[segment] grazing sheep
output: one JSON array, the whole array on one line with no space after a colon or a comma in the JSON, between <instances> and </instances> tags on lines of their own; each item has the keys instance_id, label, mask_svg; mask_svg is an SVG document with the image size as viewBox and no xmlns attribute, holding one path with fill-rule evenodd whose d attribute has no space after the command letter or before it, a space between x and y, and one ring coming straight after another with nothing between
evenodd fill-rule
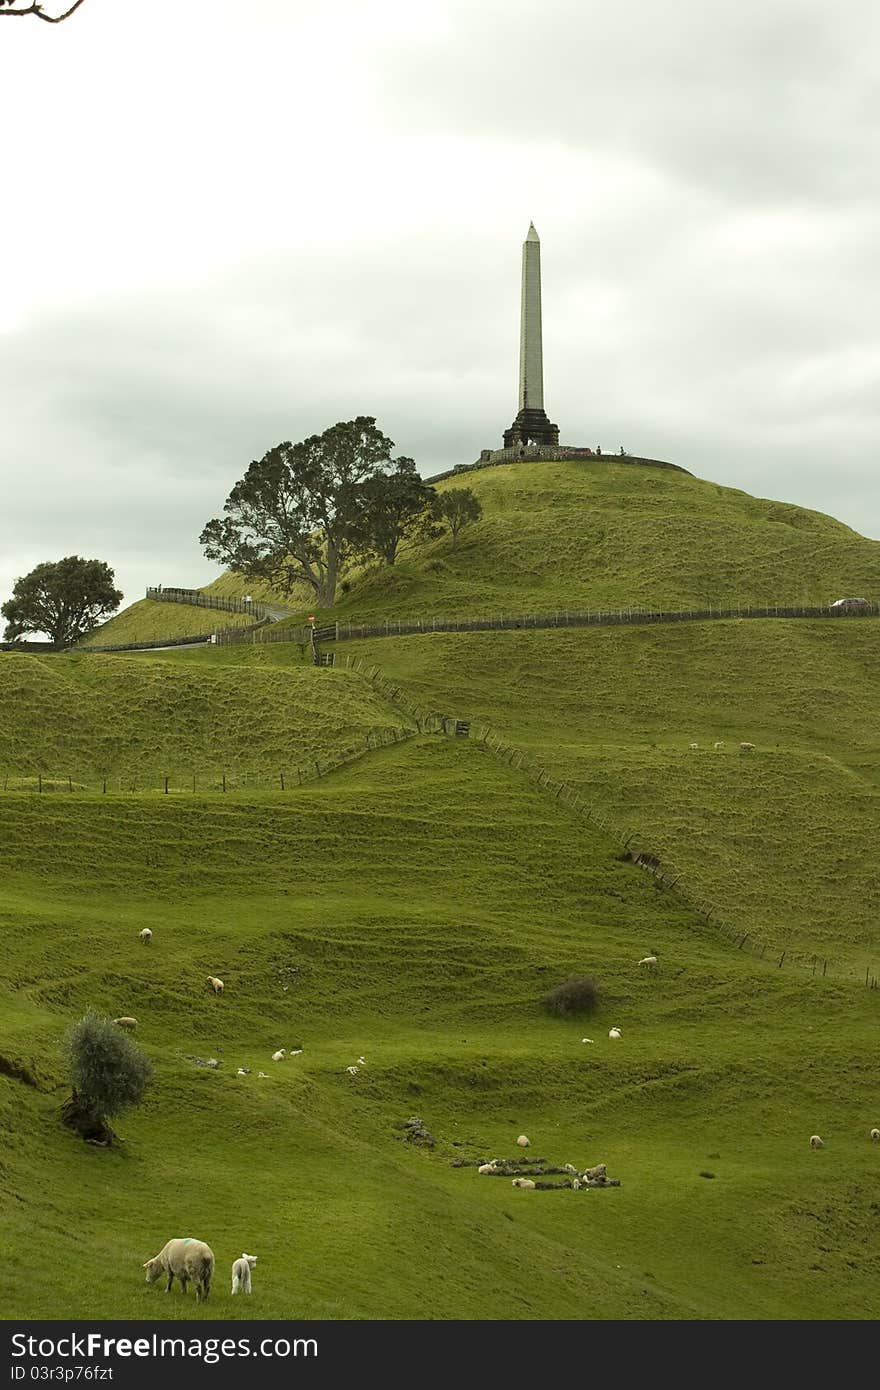
<instances>
[{"instance_id":1,"label":"grazing sheep","mask_svg":"<svg viewBox=\"0 0 880 1390\"><path fill-rule=\"evenodd\" d=\"M495 1174L498 1170L498 1160L491 1160L493 1161L480 1165L478 1168L478 1174Z\"/></svg>"},{"instance_id":2,"label":"grazing sheep","mask_svg":"<svg viewBox=\"0 0 880 1390\"><path fill-rule=\"evenodd\" d=\"M145 944L149 944L152 939L152 930L148 928L143 928L139 934L139 939Z\"/></svg>"},{"instance_id":3,"label":"grazing sheep","mask_svg":"<svg viewBox=\"0 0 880 1390\"><path fill-rule=\"evenodd\" d=\"M748 742L741 742L739 746L741 752L748 752L755 751L755 747L754 743Z\"/></svg>"},{"instance_id":4,"label":"grazing sheep","mask_svg":"<svg viewBox=\"0 0 880 1390\"><path fill-rule=\"evenodd\" d=\"M222 994L224 989L224 982L219 978L209 975L206 980L211 986L215 995Z\"/></svg>"},{"instance_id":5,"label":"grazing sheep","mask_svg":"<svg viewBox=\"0 0 880 1390\"><path fill-rule=\"evenodd\" d=\"M658 965L658 958L654 955L649 955L639 960L637 965L652 968Z\"/></svg>"},{"instance_id":6,"label":"grazing sheep","mask_svg":"<svg viewBox=\"0 0 880 1390\"><path fill-rule=\"evenodd\" d=\"M530 1146L530 1141L525 1134L522 1134L517 1138L516 1143L519 1147L524 1148Z\"/></svg>"},{"instance_id":7,"label":"grazing sheep","mask_svg":"<svg viewBox=\"0 0 880 1390\"><path fill-rule=\"evenodd\" d=\"M284 1058L286 1054L284 1049L280 1049L273 1053L271 1058L274 1062L278 1062Z\"/></svg>"},{"instance_id":8,"label":"grazing sheep","mask_svg":"<svg viewBox=\"0 0 880 1390\"><path fill-rule=\"evenodd\" d=\"M247 1294L251 1294L251 1272L257 1261L257 1257L243 1252L241 1256L232 1263L232 1284L231 1293L233 1297L240 1289Z\"/></svg>"},{"instance_id":9,"label":"grazing sheep","mask_svg":"<svg viewBox=\"0 0 880 1390\"><path fill-rule=\"evenodd\" d=\"M354 1065L350 1065L345 1069L348 1074L354 1076L358 1074L359 1070L358 1066Z\"/></svg>"},{"instance_id":10,"label":"grazing sheep","mask_svg":"<svg viewBox=\"0 0 880 1390\"><path fill-rule=\"evenodd\" d=\"M190 1278L195 1282L197 1303L208 1297L215 1262L213 1253L208 1244L190 1237L169 1240L158 1254L143 1264L147 1283L155 1283L162 1275L167 1275L166 1292L170 1292L174 1277L179 1278L184 1295Z\"/></svg>"},{"instance_id":11,"label":"grazing sheep","mask_svg":"<svg viewBox=\"0 0 880 1390\"><path fill-rule=\"evenodd\" d=\"M125 1029L132 1030L136 1028L138 1023L136 1018L128 1016L122 1016L112 1020L115 1025Z\"/></svg>"},{"instance_id":12,"label":"grazing sheep","mask_svg":"<svg viewBox=\"0 0 880 1390\"><path fill-rule=\"evenodd\" d=\"M876 1142L880 1140L880 1128L872 1128L870 1131L870 1139Z\"/></svg>"},{"instance_id":13,"label":"grazing sheep","mask_svg":"<svg viewBox=\"0 0 880 1390\"><path fill-rule=\"evenodd\" d=\"M621 1030L617 1027L612 1027L609 1031L608 1035L610 1039L619 1039L622 1035Z\"/></svg>"},{"instance_id":14,"label":"grazing sheep","mask_svg":"<svg viewBox=\"0 0 880 1390\"><path fill-rule=\"evenodd\" d=\"M713 745L713 749L717 750L725 747L725 743L722 741L716 741Z\"/></svg>"},{"instance_id":15,"label":"grazing sheep","mask_svg":"<svg viewBox=\"0 0 880 1390\"><path fill-rule=\"evenodd\" d=\"M512 1179L512 1185L520 1189L531 1190L535 1189L536 1185L534 1181L527 1178L520 1177Z\"/></svg>"},{"instance_id":16,"label":"grazing sheep","mask_svg":"<svg viewBox=\"0 0 880 1390\"><path fill-rule=\"evenodd\" d=\"M824 1142L819 1135L812 1135L810 1139L810 1147L813 1149L819 1149L824 1147Z\"/></svg>"}]
</instances>

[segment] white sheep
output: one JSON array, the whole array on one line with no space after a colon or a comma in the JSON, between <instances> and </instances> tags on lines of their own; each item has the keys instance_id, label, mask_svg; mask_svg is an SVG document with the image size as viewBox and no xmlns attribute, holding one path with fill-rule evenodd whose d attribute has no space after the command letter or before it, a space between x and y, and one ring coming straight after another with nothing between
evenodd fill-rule
<instances>
[{"instance_id":1,"label":"white sheep","mask_svg":"<svg viewBox=\"0 0 880 1390\"><path fill-rule=\"evenodd\" d=\"M750 752L755 751L755 744L750 742L741 742L739 746L741 752Z\"/></svg>"},{"instance_id":2,"label":"white sheep","mask_svg":"<svg viewBox=\"0 0 880 1390\"><path fill-rule=\"evenodd\" d=\"M146 1271L146 1282L153 1283L164 1275L169 1276L165 1292L170 1292L175 1277L179 1278L184 1295L190 1278L195 1282L197 1303L208 1297L215 1261L211 1248L202 1241L188 1237L169 1240L158 1254L142 1266Z\"/></svg>"},{"instance_id":3,"label":"white sheep","mask_svg":"<svg viewBox=\"0 0 880 1390\"><path fill-rule=\"evenodd\" d=\"M722 741L715 741L712 747L716 750L721 749L725 747L725 743Z\"/></svg>"},{"instance_id":4,"label":"white sheep","mask_svg":"<svg viewBox=\"0 0 880 1390\"><path fill-rule=\"evenodd\" d=\"M237 1070L237 1075L244 1076L249 1074L249 1069L244 1068L240 1066Z\"/></svg>"},{"instance_id":5,"label":"white sheep","mask_svg":"<svg viewBox=\"0 0 880 1390\"><path fill-rule=\"evenodd\" d=\"M522 1134L517 1138L516 1143L519 1147L524 1148L530 1146L530 1141L525 1134Z\"/></svg>"},{"instance_id":6,"label":"white sheep","mask_svg":"<svg viewBox=\"0 0 880 1390\"><path fill-rule=\"evenodd\" d=\"M814 1134L810 1138L810 1147L815 1150L824 1147L824 1142L819 1135Z\"/></svg>"},{"instance_id":7,"label":"white sheep","mask_svg":"<svg viewBox=\"0 0 880 1390\"><path fill-rule=\"evenodd\" d=\"M133 1030L137 1027L138 1021L136 1018L129 1016L122 1016L112 1020L114 1024L124 1029Z\"/></svg>"},{"instance_id":8,"label":"white sheep","mask_svg":"<svg viewBox=\"0 0 880 1390\"><path fill-rule=\"evenodd\" d=\"M658 958L654 955L649 955L639 960L637 965L646 967L651 969L658 965Z\"/></svg>"},{"instance_id":9,"label":"white sheep","mask_svg":"<svg viewBox=\"0 0 880 1390\"><path fill-rule=\"evenodd\" d=\"M365 1058L362 1056L355 1060L358 1065L366 1065Z\"/></svg>"},{"instance_id":10,"label":"white sheep","mask_svg":"<svg viewBox=\"0 0 880 1390\"><path fill-rule=\"evenodd\" d=\"M139 938L145 945L151 942L153 933L151 929L145 927L145 928L140 931Z\"/></svg>"},{"instance_id":11,"label":"white sheep","mask_svg":"<svg viewBox=\"0 0 880 1390\"><path fill-rule=\"evenodd\" d=\"M876 1142L880 1140L880 1128L875 1128L870 1129L870 1139Z\"/></svg>"},{"instance_id":12,"label":"white sheep","mask_svg":"<svg viewBox=\"0 0 880 1390\"><path fill-rule=\"evenodd\" d=\"M571 1185L573 1190L579 1191L581 1187L581 1183L578 1177L576 1175L572 1181Z\"/></svg>"},{"instance_id":13,"label":"white sheep","mask_svg":"<svg viewBox=\"0 0 880 1390\"><path fill-rule=\"evenodd\" d=\"M354 1076L358 1074L359 1070L358 1066L354 1065L350 1065L345 1069L348 1074Z\"/></svg>"},{"instance_id":14,"label":"white sheep","mask_svg":"<svg viewBox=\"0 0 880 1390\"><path fill-rule=\"evenodd\" d=\"M282 1061L286 1054L284 1049L280 1049L273 1053L271 1059L275 1062Z\"/></svg>"},{"instance_id":15,"label":"white sheep","mask_svg":"<svg viewBox=\"0 0 880 1390\"><path fill-rule=\"evenodd\" d=\"M232 1297L240 1290L247 1294L251 1294L251 1272L257 1261L257 1256L243 1252L240 1258L236 1259L232 1266L232 1286L231 1291Z\"/></svg>"},{"instance_id":16,"label":"white sheep","mask_svg":"<svg viewBox=\"0 0 880 1390\"><path fill-rule=\"evenodd\" d=\"M515 1187L526 1190L531 1190L535 1189L536 1185L534 1181L530 1179L522 1177L512 1179L512 1185Z\"/></svg>"},{"instance_id":17,"label":"white sheep","mask_svg":"<svg viewBox=\"0 0 880 1390\"><path fill-rule=\"evenodd\" d=\"M218 978L210 975L206 977L208 982L211 986L215 995L222 994L224 987L224 982Z\"/></svg>"},{"instance_id":18,"label":"white sheep","mask_svg":"<svg viewBox=\"0 0 880 1390\"><path fill-rule=\"evenodd\" d=\"M304 1049L300 1048L298 1049L294 1049L289 1051L288 1055L292 1057L293 1056L301 1055Z\"/></svg>"},{"instance_id":19,"label":"white sheep","mask_svg":"<svg viewBox=\"0 0 880 1390\"><path fill-rule=\"evenodd\" d=\"M258 1079L268 1079L268 1074L258 1070Z\"/></svg>"},{"instance_id":20,"label":"white sheep","mask_svg":"<svg viewBox=\"0 0 880 1390\"><path fill-rule=\"evenodd\" d=\"M582 1038L582 1044L590 1044L594 1041L590 1038L586 1037Z\"/></svg>"},{"instance_id":21,"label":"white sheep","mask_svg":"<svg viewBox=\"0 0 880 1390\"><path fill-rule=\"evenodd\" d=\"M688 747L692 750L698 750L699 746L698 742L691 742Z\"/></svg>"},{"instance_id":22,"label":"white sheep","mask_svg":"<svg viewBox=\"0 0 880 1390\"><path fill-rule=\"evenodd\" d=\"M480 1165L478 1168L478 1174L495 1174L498 1170L498 1160L491 1160L493 1161Z\"/></svg>"},{"instance_id":23,"label":"white sheep","mask_svg":"<svg viewBox=\"0 0 880 1390\"><path fill-rule=\"evenodd\" d=\"M621 1030L617 1027L612 1027L609 1031L608 1035L610 1039L620 1039L622 1035Z\"/></svg>"},{"instance_id":24,"label":"white sheep","mask_svg":"<svg viewBox=\"0 0 880 1390\"><path fill-rule=\"evenodd\" d=\"M564 1171L576 1176L578 1170L571 1163L567 1163L563 1165Z\"/></svg>"}]
</instances>

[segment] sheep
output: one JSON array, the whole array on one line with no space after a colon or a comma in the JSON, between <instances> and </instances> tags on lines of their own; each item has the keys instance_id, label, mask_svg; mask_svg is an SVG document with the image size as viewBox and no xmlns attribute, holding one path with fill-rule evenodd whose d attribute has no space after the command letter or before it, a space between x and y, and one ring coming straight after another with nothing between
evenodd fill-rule
<instances>
[{"instance_id":1,"label":"sheep","mask_svg":"<svg viewBox=\"0 0 880 1390\"><path fill-rule=\"evenodd\" d=\"M250 1074L250 1069L242 1067L237 1068L237 1075L244 1076Z\"/></svg>"},{"instance_id":2,"label":"sheep","mask_svg":"<svg viewBox=\"0 0 880 1390\"><path fill-rule=\"evenodd\" d=\"M725 747L725 743L722 741L716 741L713 745L713 747L716 751Z\"/></svg>"},{"instance_id":3,"label":"sheep","mask_svg":"<svg viewBox=\"0 0 880 1390\"><path fill-rule=\"evenodd\" d=\"M478 1168L478 1174L495 1174L498 1170L498 1160L493 1160L481 1165Z\"/></svg>"},{"instance_id":4,"label":"sheep","mask_svg":"<svg viewBox=\"0 0 880 1390\"><path fill-rule=\"evenodd\" d=\"M268 1079L268 1074L260 1071L258 1073L258 1079Z\"/></svg>"},{"instance_id":5,"label":"sheep","mask_svg":"<svg viewBox=\"0 0 880 1390\"><path fill-rule=\"evenodd\" d=\"M639 960L637 965L652 968L658 964L658 958L654 955L649 955Z\"/></svg>"},{"instance_id":6,"label":"sheep","mask_svg":"<svg viewBox=\"0 0 880 1390\"><path fill-rule=\"evenodd\" d=\"M607 1165L603 1163L586 1170L581 1174L581 1179L586 1183L603 1183L607 1177Z\"/></svg>"},{"instance_id":7,"label":"sheep","mask_svg":"<svg viewBox=\"0 0 880 1390\"><path fill-rule=\"evenodd\" d=\"M231 1295L233 1296L240 1290L249 1295L251 1291L251 1272L257 1261L257 1257L243 1252L241 1256L232 1263L232 1282Z\"/></svg>"},{"instance_id":8,"label":"sheep","mask_svg":"<svg viewBox=\"0 0 880 1390\"><path fill-rule=\"evenodd\" d=\"M590 1044L594 1041L590 1038L585 1037L581 1039L582 1043L583 1044Z\"/></svg>"},{"instance_id":9,"label":"sheep","mask_svg":"<svg viewBox=\"0 0 880 1390\"><path fill-rule=\"evenodd\" d=\"M522 1134L517 1138L516 1143L520 1148L530 1147L530 1141L525 1134Z\"/></svg>"},{"instance_id":10,"label":"sheep","mask_svg":"<svg viewBox=\"0 0 880 1390\"><path fill-rule=\"evenodd\" d=\"M124 1029L133 1030L137 1027L138 1022L136 1018L129 1016L122 1016L112 1020L114 1024Z\"/></svg>"},{"instance_id":11,"label":"sheep","mask_svg":"<svg viewBox=\"0 0 880 1390\"><path fill-rule=\"evenodd\" d=\"M739 746L741 752L745 753L755 751L755 744L750 742L741 742Z\"/></svg>"},{"instance_id":12,"label":"sheep","mask_svg":"<svg viewBox=\"0 0 880 1390\"><path fill-rule=\"evenodd\" d=\"M810 1147L815 1150L824 1147L824 1142L819 1135L814 1134L810 1138Z\"/></svg>"},{"instance_id":13,"label":"sheep","mask_svg":"<svg viewBox=\"0 0 880 1390\"><path fill-rule=\"evenodd\" d=\"M294 1049L289 1051L288 1055L292 1057L293 1056L301 1055L304 1049L300 1048L298 1049Z\"/></svg>"},{"instance_id":14,"label":"sheep","mask_svg":"<svg viewBox=\"0 0 880 1390\"><path fill-rule=\"evenodd\" d=\"M207 1299L215 1264L214 1255L210 1247L202 1241L188 1237L169 1240L158 1254L142 1266L146 1271L146 1282L153 1283L166 1274L168 1279L165 1292L170 1292L174 1277L179 1278L184 1295L190 1278L195 1282L197 1302Z\"/></svg>"},{"instance_id":15,"label":"sheep","mask_svg":"<svg viewBox=\"0 0 880 1390\"><path fill-rule=\"evenodd\" d=\"M574 1165L567 1163L563 1165L563 1170L573 1175L577 1175L577 1170Z\"/></svg>"},{"instance_id":16,"label":"sheep","mask_svg":"<svg viewBox=\"0 0 880 1390\"><path fill-rule=\"evenodd\" d=\"M527 1178L520 1177L512 1179L512 1185L515 1187L526 1190L531 1190L535 1189L536 1185L534 1181Z\"/></svg>"},{"instance_id":17,"label":"sheep","mask_svg":"<svg viewBox=\"0 0 880 1390\"><path fill-rule=\"evenodd\" d=\"M617 1027L612 1027L609 1031L608 1035L610 1039L619 1039L622 1035L621 1030Z\"/></svg>"},{"instance_id":18,"label":"sheep","mask_svg":"<svg viewBox=\"0 0 880 1390\"><path fill-rule=\"evenodd\" d=\"M222 994L224 989L224 982L218 978L210 975L206 977L208 982L211 986L215 995Z\"/></svg>"},{"instance_id":19,"label":"sheep","mask_svg":"<svg viewBox=\"0 0 880 1390\"><path fill-rule=\"evenodd\" d=\"M362 1056L355 1060L358 1065L366 1065L365 1058Z\"/></svg>"},{"instance_id":20,"label":"sheep","mask_svg":"<svg viewBox=\"0 0 880 1390\"><path fill-rule=\"evenodd\" d=\"M572 1181L571 1186L574 1191L579 1191L582 1185L578 1177L576 1175Z\"/></svg>"},{"instance_id":21,"label":"sheep","mask_svg":"<svg viewBox=\"0 0 880 1390\"><path fill-rule=\"evenodd\" d=\"M278 1062L284 1059L285 1055L285 1049L280 1049L273 1053L271 1058L274 1062Z\"/></svg>"},{"instance_id":22,"label":"sheep","mask_svg":"<svg viewBox=\"0 0 880 1390\"><path fill-rule=\"evenodd\" d=\"M870 1129L870 1136L871 1140L876 1142L880 1140L880 1128L874 1128Z\"/></svg>"},{"instance_id":23,"label":"sheep","mask_svg":"<svg viewBox=\"0 0 880 1390\"><path fill-rule=\"evenodd\" d=\"M691 742L688 747L692 750L696 750L700 747L698 742Z\"/></svg>"},{"instance_id":24,"label":"sheep","mask_svg":"<svg viewBox=\"0 0 880 1390\"><path fill-rule=\"evenodd\" d=\"M148 928L143 928L139 934L139 939L146 945L150 944L153 935L152 930Z\"/></svg>"},{"instance_id":25,"label":"sheep","mask_svg":"<svg viewBox=\"0 0 880 1390\"><path fill-rule=\"evenodd\" d=\"M358 1074L359 1070L358 1066L354 1065L350 1065L345 1069L348 1074L354 1076Z\"/></svg>"}]
</instances>

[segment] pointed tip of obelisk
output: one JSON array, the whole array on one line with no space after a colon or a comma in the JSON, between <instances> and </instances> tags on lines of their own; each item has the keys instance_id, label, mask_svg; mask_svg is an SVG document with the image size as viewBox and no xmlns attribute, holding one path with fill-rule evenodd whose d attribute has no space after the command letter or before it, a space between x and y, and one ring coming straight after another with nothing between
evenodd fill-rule
<instances>
[{"instance_id":1,"label":"pointed tip of obelisk","mask_svg":"<svg viewBox=\"0 0 880 1390\"><path fill-rule=\"evenodd\" d=\"M539 239L538 235L533 222L530 222L529 230L526 239L528 241L538 241Z\"/></svg>"}]
</instances>

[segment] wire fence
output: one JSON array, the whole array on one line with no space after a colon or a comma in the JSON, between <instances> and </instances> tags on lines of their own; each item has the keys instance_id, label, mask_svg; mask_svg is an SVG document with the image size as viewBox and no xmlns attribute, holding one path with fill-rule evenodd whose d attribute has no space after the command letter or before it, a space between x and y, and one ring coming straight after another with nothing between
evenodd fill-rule
<instances>
[{"instance_id":1,"label":"wire fence","mask_svg":"<svg viewBox=\"0 0 880 1390\"><path fill-rule=\"evenodd\" d=\"M277 616L286 612L277 605L271 605L246 597L241 598L207 594L199 590L175 587L168 588L158 587L147 587L146 599L166 603L176 603L227 612L243 614L255 620L277 620Z\"/></svg>"},{"instance_id":2,"label":"wire fence","mask_svg":"<svg viewBox=\"0 0 880 1390\"><path fill-rule=\"evenodd\" d=\"M823 956L781 947L752 930L746 930L728 918L729 909L711 900L681 872L645 844L638 831L621 823L601 805L584 797L573 783L557 775L528 753L507 741L488 723L438 713L413 704L396 684L382 674L379 667L356 657L342 657L341 663L368 679L377 691L416 722L418 728L427 732L441 731L447 735L464 736L481 743L514 770L523 772L556 801L590 823L620 847L620 857L651 874L660 887L673 892L737 949L745 950L762 960L824 977L861 980L860 972ZM878 987L877 967L867 962L863 984L872 990Z\"/></svg>"},{"instance_id":3,"label":"wire fence","mask_svg":"<svg viewBox=\"0 0 880 1390\"><path fill-rule=\"evenodd\" d=\"M418 730L410 727L398 726L371 729L361 741L340 751L316 754L291 767L280 767L276 770L226 771L216 768L160 773L140 770L104 776L89 774L78 776L43 773L31 774L6 773L0 783L3 792L31 794L164 794L223 793L241 791L288 791L320 778L377 750L404 742L416 736Z\"/></svg>"}]
</instances>

